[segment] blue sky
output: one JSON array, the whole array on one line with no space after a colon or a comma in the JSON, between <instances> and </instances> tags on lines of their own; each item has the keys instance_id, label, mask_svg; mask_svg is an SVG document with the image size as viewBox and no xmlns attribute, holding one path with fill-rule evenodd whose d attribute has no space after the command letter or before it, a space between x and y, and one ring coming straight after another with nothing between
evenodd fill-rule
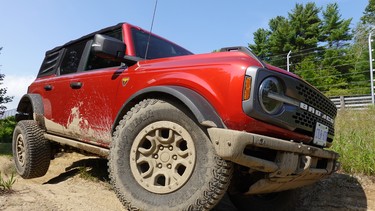
<instances>
[{"instance_id":1,"label":"blue sky","mask_svg":"<svg viewBox=\"0 0 375 211\"><path fill-rule=\"evenodd\" d=\"M25 93L29 84L34 80L44 56L45 51L96 30L122 22L128 22L149 30L152 18L155 0L109 0L105 1L87 0L66 0L62 1L44 0L23 1L19 0L1 0L0 27L0 45L3 49L0 55L0 72L6 75L3 86L8 87L8 94L15 96L14 102L7 105L8 108L15 108L21 95ZM294 7L296 3L304 3L312 1L300 0L263 0L259 1L241 0L190 0L186 1L168 0L159 0L154 24L153 32L181 45L195 53L205 53L222 47L252 44L252 34L260 27L267 28L270 19L279 15L286 16ZM353 18L352 29L357 24L369 0L315 0L316 5L323 7L329 3L337 2L343 18Z\"/></svg>"}]
</instances>

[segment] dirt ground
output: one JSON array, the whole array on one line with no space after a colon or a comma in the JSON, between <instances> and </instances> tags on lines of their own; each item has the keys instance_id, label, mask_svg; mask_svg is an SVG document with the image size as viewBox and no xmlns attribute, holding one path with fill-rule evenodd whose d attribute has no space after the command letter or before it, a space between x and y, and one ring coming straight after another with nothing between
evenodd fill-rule
<instances>
[{"instance_id":1,"label":"dirt ground","mask_svg":"<svg viewBox=\"0 0 375 211\"><path fill-rule=\"evenodd\" d=\"M11 193L0 194L0 210L14 211L25 210L32 211L49 210L53 211L78 210L123 210L123 207L112 190L108 182L108 176L106 166L106 160L93 157L89 157L76 153L65 153L52 161L49 171L44 177L28 180L18 177ZM371 210L375 211L375 178L360 176L351 176L343 174L337 174L316 184L302 189L300 205L296 210ZM14 166L10 157L0 156L0 172L10 172Z\"/></svg>"}]
</instances>

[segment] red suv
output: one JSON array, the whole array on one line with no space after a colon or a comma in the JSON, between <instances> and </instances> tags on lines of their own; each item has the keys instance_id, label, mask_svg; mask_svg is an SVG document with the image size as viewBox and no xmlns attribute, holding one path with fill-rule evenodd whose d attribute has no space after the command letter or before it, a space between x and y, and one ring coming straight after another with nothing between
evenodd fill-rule
<instances>
[{"instance_id":1,"label":"red suv","mask_svg":"<svg viewBox=\"0 0 375 211\"><path fill-rule=\"evenodd\" d=\"M295 75L265 63L244 47L222 48L220 52L197 55L163 38L125 22L101 30L47 51L37 77L19 103L16 118L18 122L13 135L13 150L17 172L25 179L44 176L57 149L66 146L73 147L107 158L111 182L117 195L128 210L205 210L213 208L224 196L226 202L231 201L239 210L250 209L251 205L259 209L288 208L293 198L292 189L313 183L336 171L339 165L336 153L322 148L331 146L334 135L334 120L337 111L333 103L317 90Z\"/></svg>"}]
</instances>

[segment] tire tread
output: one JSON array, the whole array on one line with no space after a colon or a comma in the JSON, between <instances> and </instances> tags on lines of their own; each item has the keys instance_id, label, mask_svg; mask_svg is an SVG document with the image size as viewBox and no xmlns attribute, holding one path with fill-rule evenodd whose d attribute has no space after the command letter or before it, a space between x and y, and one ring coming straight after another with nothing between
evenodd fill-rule
<instances>
[{"instance_id":1,"label":"tire tread","mask_svg":"<svg viewBox=\"0 0 375 211\"><path fill-rule=\"evenodd\" d=\"M45 175L48 170L50 164L50 160L51 154L50 144L44 137L44 133L45 131L40 128L36 121L32 120L23 120L18 122L17 126L24 134L25 144L26 148L26 155L25 157L26 161L23 173L21 175L24 179L28 179L40 177ZM16 135L15 133L13 138L14 140ZM16 155L14 155L16 163Z\"/></svg>"},{"instance_id":2,"label":"tire tread","mask_svg":"<svg viewBox=\"0 0 375 211\"><path fill-rule=\"evenodd\" d=\"M231 162L228 162L215 155L214 159L215 165L211 173L213 176L213 180L209 183L207 188L195 202L195 204L191 204L187 206L184 210L190 211L201 210L209 210L214 207L219 200L223 197L230 183L231 178L233 170ZM113 173L113 166L116 165L116 154L113 148L116 143L112 143L109 157L108 168L111 183L114 188L116 194L124 206L127 210L136 211L140 210L140 209L132 205L132 203L124 196L116 183L116 176L114 171ZM157 99L145 99L137 104L131 109L126 114L116 127L115 131L113 135L113 142L119 138L120 132L125 126L125 122L131 119L133 115L138 114L141 110L157 103L166 103L165 101Z\"/></svg>"}]
</instances>

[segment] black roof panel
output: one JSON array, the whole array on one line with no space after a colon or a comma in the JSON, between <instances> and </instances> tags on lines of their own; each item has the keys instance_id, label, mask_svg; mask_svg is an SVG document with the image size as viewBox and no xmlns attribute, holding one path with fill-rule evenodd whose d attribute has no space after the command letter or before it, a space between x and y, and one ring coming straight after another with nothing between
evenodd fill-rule
<instances>
[{"instance_id":1,"label":"black roof panel","mask_svg":"<svg viewBox=\"0 0 375 211\"><path fill-rule=\"evenodd\" d=\"M91 33L74 40L72 40L68 42L63 45L56 47L46 52L46 55L53 53L60 50L65 47L72 44L73 43L79 42L87 39L94 36L96 34L100 34L105 32L114 30L121 27L124 23L119 23L113 26L107 27L97 31Z\"/></svg>"}]
</instances>

